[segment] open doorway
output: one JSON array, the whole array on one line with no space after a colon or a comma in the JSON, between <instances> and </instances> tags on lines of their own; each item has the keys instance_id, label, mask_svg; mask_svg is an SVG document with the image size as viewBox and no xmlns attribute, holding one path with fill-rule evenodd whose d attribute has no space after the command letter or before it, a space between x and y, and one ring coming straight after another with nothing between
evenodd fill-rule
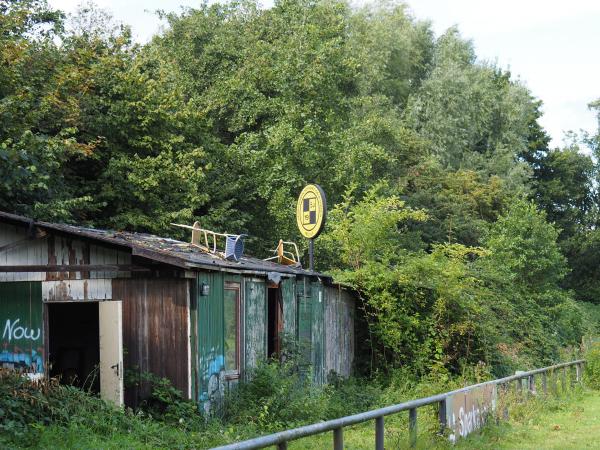
<instances>
[{"instance_id":1,"label":"open doorway","mask_svg":"<svg viewBox=\"0 0 600 450\"><path fill-rule=\"evenodd\" d=\"M276 358L280 355L281 349L281 334L283 331L283 313L281 291L278 287L268 287L268 325L267 329L268 333L268 356Z\"/></svg>"},{"instance_id":2,"label":"open doorway","mask_svg":"<svg viewBox=\"0 0 600 450\"><path fill-rule=\"evenodd\" d=\"M85 302L62 303L48 304L48 332L50 375L54 377L59 377L61 383L68 384L100 393L99 366L100 359L99 324L99 307L97 302Z\"/></svg>"}]
</instances>

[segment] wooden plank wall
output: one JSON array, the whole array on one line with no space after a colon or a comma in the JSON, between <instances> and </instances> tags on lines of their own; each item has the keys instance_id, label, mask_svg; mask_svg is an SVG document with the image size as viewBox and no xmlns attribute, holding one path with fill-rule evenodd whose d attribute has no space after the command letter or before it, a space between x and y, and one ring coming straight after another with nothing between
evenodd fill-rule
<instances>
[{"instance_id":1,"label":"wooden plank wall","mask_svg":"<svg viewBox=\"0 0 600 450\"><path fill-rule=\"evenodd\" d=\"M45 238L26 241L13 248L0 253L0 265L46 265L115 264L126 265L131 264L131 255L129 250L114 249L96 245L86 240L76 239L50 233ZM42 281L42 297L44 301L108 300L112 298L112 288L110 278L128 278L132 275L128 272L50 272L46 273L36 272L10 272L0 274L0 282L37 281ZM20 241L27 239L27 228L23 226L0 223L0 246Z\"/></svg>"},{"instance_id":2,"label":"wooden plank wall","mask_svg":"<svg viewBox=\"0 0 600 450\"><path fill-rule=\"evenodd\" d=\"M30 241L11 249L0 252L0 265L24 265L28 264L43 265L48 264L48 246L45 239L39 239ZM25 227L0 223L0 246L2 246L26 239L27 237L27 228ZM0 273L0 282L35 281L43 281L47 278L45 273Z\"/></svg>"},{"instance_id":3,"label":"wooden plank wall","mask_svg":"<svg viewBox=\"0 0 600 450\"><path fill-rule=\"evenodd\" d=\"M325 370L327 374L333 371L342 376L347 377L351 375L355 356L355 301L350 292L338 286L326 286L325 330L325 345L326 349L325 366Z\"/></svg>"},{"instance_id":4,"label":"wooden plank wall","mask_svg":"<svg viewBox=\"0 0 600 450\"><path fill-rule=\"evenodd\" d=\"M245 346L245 356L244 358L246 371L250 370L257 367L259 362L267 359L267 296L265 280L245 279L244 309L245 313L245 330L244 334Z\"/></svg>"},{"instance_id":5,"label":"wooden plank wall","mask_svg":"<svg viewBox=\"0 0 600 450\"><path fill-rule=\"evenodd\" d=\"M189 360L189 347L190 340L188 322L188 312L190 285L187 279L114 279L112 288L114 300L123 300L123 326L124 362L125 370L131 373L149 373L168 378L176 388L183 392L184 397L188 397L190 385ZM146 382L136 386L125 386L125 401L128 406L135 406L150 394L150 388Z\"/></svg>"},{"instance_id":6,"label":"wooden plank wall","mask_svg":"<svg viewBox=\"0 0 600 450\"><path fill-rule=\"evenodd\" d=\"M281 283L281 289L283 305L283 321L284 343L286 339L290 340L296 338L297 334L297 311L296 288L296 278L284 278Z\"/></svg>"}]
</instances>

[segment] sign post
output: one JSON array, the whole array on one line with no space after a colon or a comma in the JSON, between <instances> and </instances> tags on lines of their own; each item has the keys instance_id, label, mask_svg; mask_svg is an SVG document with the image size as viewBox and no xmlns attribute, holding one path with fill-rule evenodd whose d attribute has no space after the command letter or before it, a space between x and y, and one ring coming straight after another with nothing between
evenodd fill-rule
<instances>
[{"instance_id":1,"label":"sign post","mask_svg":"<svg viewBox=\"0 0 600 450\"><path fill-rule=\"evenodd\" d=\"M300 232L305 238L309 239L309 270L314 271L314 239L321 233L326 221L327 210L326 197L324 191L319 185L313 184L308 184L301 192L298 198L296 210L296 214L297 224Z\"/></svg>"}]
</instances>

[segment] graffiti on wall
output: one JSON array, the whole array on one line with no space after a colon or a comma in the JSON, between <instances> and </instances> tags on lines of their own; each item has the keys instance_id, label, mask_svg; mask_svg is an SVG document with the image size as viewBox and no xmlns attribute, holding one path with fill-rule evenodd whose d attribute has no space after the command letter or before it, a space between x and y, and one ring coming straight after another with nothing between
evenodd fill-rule
<instances>
[{"instance_id":1,"label":"graffiti on wall","mask_svg":"<svg viewBox=\"0 0 600 450\"><path fill-rule=\"evenodd\" d=\"M40 283L20 282L13 282L9 283L0 283L0 367L18 370L23 372L40 374L44 372L44 345L42 312L43 308Z\"/></svg>"},{"instance_id":2,"label":"graffiti on wall","mask_svg":"<svg viewBox=\"0 0 600 450\"><path fill-rule=\"evenodd\" d=\"M200 365L202 374L200 379L204 381L201 386L199 399L202 410L207 414L219 412L221 400L224 396L225 383L224 356L216 353L215 349L211 349L208 356L204 361L201 357Z\"/></svg>"},{"instance_id":3,"label":"graffiti on wall","mask_svg":"<svg viewBox=\"0 0 600 450\"><path fill-rule=\"evenodd\" d=\"M27 327L19 326L20 319L16 319L12 321L8 319L5 324L4 329L2 336L2 340L8 340L9 344L13 340L25 339L26 340L35 341L39 340L41 334L41 330L39 327L35 330Z\"/></svg>"},{"instance_id":4,"label":"graffiti on wall","mask_svg":"<svg viewBox=\"0 0 600 450\"><path fill-rule=\"evenodd\" d=\"M458 392L452 395L447 398L447 421L448 427L451 431L450 440L454 443L459 437L464 437L483 426L492 412L496 410L497 392L496 385L489 384Z\"/></svg>"},{"instance_id":5,"label":"graffiti on wall","mask_svg":"<svg viewBox=\"0 0 600 450\"><path fill-rule=\"evenodd\" d=\"M41 328L31 328L27 326L22 326L20 317L15 319L7 319L2 326L2 334L1 339L2 347L0 351L0 367L14 369L28 372L43 373L43 347L41 344Z\"/></svg>"}]
</instances>

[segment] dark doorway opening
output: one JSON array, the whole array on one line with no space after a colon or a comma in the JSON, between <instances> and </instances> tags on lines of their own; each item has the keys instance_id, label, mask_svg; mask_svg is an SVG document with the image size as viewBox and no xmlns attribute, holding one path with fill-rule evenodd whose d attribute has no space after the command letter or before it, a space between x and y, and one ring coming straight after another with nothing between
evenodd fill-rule
<instances>
[{"instance_id":1,"label":"dark doorway opening","mask_svg":"<svg viewBox=\"0 0 600 450\"><path fill-rule=\"evenodd\" d=\"M50 375L59 378L61 383L73 385L96 393L100 392L99 371L99 310L97 301L87 303L64 303L48 304L48 332Z\"/></svg>"},{"instance_id":2,"label":"dark doorway opening","mask_svg":"<svg viewBox=\"0 0 600 450\"><path fill-rule=\"evenodd\" d=\"M277 358L281 351L281 334L283 330L283 315L281 294L281 290L278 288L268 288L268 356L271 357Z\"/></svg>"}]
</instances>

